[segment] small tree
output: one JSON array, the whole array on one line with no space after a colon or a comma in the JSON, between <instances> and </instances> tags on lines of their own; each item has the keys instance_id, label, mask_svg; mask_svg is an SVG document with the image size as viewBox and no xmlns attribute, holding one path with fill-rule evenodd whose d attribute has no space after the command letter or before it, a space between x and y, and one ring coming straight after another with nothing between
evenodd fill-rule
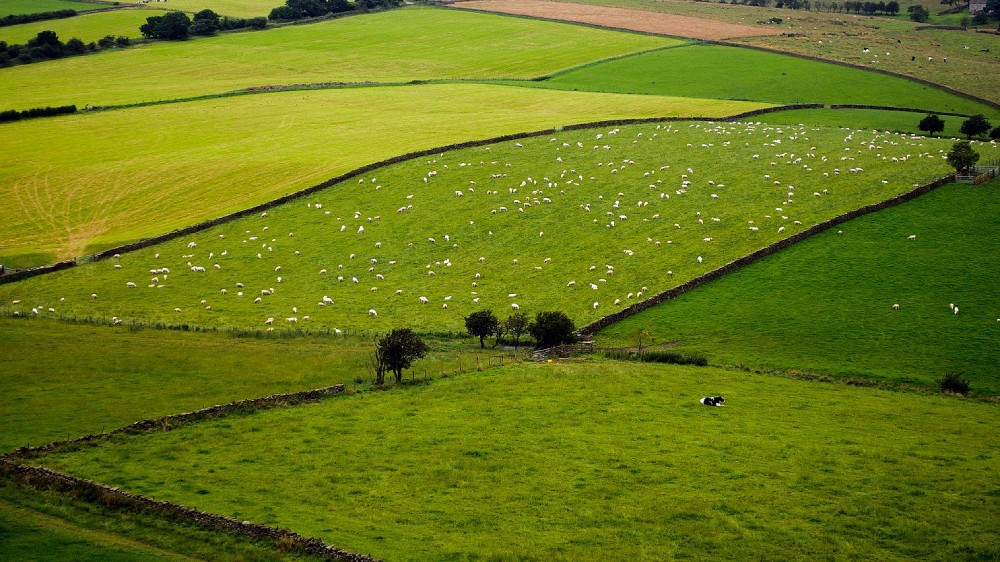
<instances>
[{"instance_id":1,"label":"small tree","mask_svg":"<svg viewBox=\"0 0 1000 562\"><path fill-rule=\"evenodd\" d=\"M470 335L477 336L480 340L481 348L485 348L484 341L486 337L495 333L499 323L492 310L483 310L471 314L465 318L466 327Z\"/></svg>"},{"instance_id":2,"label":"small tree","mask_svg":"<svg viewBox=\"0 0 1000 562\"><path fill-rule=\"evenodd\" d=\"M414 361L425 356L429 349L425 343L408 328L394 329L382 337L376 337L375 342L374 359L376 375L375 385L383 385L385 373L390 371L394 373L397 383L402 383L402 370L410 367Z\"/></svg>"},{"instance_id":3,"label":"small tree","mask_svg":"<svg viewBox=\"0 0 1000 562\"><path fill-rule=\"evenodd\" d=\"M147 23L140 26L140 32L146 37L157 39L169 39L173 40L184 39L188 37L191 20L184 12L173 11L161 16L153 16L147 18Z\"/></svg>"},{"instance_id":4,"label":"small tree","mask_svg":"<svg viewBox=\"0 0 1000 562\"><path fill-rule=\"evenodd\" d=\"M932 134L939 133L944 130L945 124L943 120L936 114L929 114L919 122L918 127L919 130Z\"/></svg>"},{"instance_id":5,"label":"small tree","mask_svg":"<svg viewBox=\"0 0 1000 562\"><path fill-rule=\"evenodd\" d=\"M519 344L519 339L527 330L529 323L527 315L523 312L518 311L510 315L504 322L507 332L514 337L514 346L516 351Z\"/></svg>"},{"instance_id":6,"label":"small tree","mask_svg":"<svg viewBox=\"0 0 1000 562\"><path fill-rule=\"evenodd\" d=\"M552 347L566 343L576 343L575 328L574 323L565 313L557 311L537 313L535 319L528 327L528 331L534 339L538 348L545 348Z\"/></svg>"},{"instance_id":7,"label":"small tree","mask_svg":"<svg viewBox=\"0 0 1000 562\"><path fill-rule=\"evenodd\" d=\"M989 135L991 139L998 140L1000 140L1000 126L997 126L991 130Z\"/></svg>"},{"instance_id":8,"label":"small tree","mask_svg":"<svg viewBox=\"0 0 1000 562\"><path fill-rule=\"evenodd\" d=\"M909 16L912 21L920 23L924 23L928 21L930 13L927 9L922 6L918 5L914 5L907 8Z\"/></svg>"},{"instance_id":9,"label":"small tree","mask_svg":"<svg viewBox=\"0 0 1000 562\"><path fill-rule=\"evenodd\" d=\"M942 392L950 392L963 395L967 394L970 390L970 381L961 377L962 373L958 372L948 372L943 378L938 380L939 387Z\"/></svg>"},{"instance_id":10,"label":"small tree","mask_svg":"<svg viewBox=\"0 0 1000 562\"><path fill-rule=\"evenodd\" d=\"M85 52L87 47L85 43L81 40L77 38L71 38L65 45L67 50L72 53L77 54L81 54Z\"/></svg>"},{"instance_id":11,"label":"small tree","mask_svg":"<svg viewBox=\"0 0 1000 562\"><path fill-rule=\"evenodd\" d=\"M970 139L974 136L978 136L983 134L990 130L991 126L990 122L981 114L976 114L963 122L959 131L963 134L966 134L968 139Z\"/></svg>"},{"instance_id":12,"label":"small tree","mask_svg":"<svg viewBox=\"0 0 1000 562\"><path fill-rule=\"evenodd\" d=\"M216 13L209 9L204 9L193 16L192 24L189 28L190 35L203 36L211 35L220 29L220 17Z\"/></svg>"},{"instance_id":13,"label":"small tree","mask_svg":"<svg viewBox=\"0 0 1000 562\"><path fill-rule=\"evenodd\" d=\"M947 155L948 162L958 172L962 172L967 170L973 166L978 162L980 155L973 149L968 141L959 141L954 143Z\"/></svg>"}]
</instances>

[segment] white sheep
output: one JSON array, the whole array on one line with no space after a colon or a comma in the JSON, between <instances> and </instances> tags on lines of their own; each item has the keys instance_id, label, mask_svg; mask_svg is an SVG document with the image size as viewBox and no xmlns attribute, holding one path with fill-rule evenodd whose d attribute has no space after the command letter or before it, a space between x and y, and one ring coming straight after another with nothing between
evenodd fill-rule
<instances>
[{"instance_id":1,"label":"white sheep","mask_svg":"<svg viewBox=\"0 0 1000 562\"><path fill-rule=\"evenodd\" d=\"M369 315L373 317L377 317L377 311L374 309L369 309L368 312Z\"/></svg>"}]
</instances>

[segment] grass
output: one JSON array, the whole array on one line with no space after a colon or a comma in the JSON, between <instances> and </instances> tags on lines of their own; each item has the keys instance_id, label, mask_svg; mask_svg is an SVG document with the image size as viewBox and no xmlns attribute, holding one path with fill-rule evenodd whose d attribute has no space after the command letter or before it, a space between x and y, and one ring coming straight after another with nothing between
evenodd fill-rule
<instances>
[{"instance_id":1,"label":"grass","mask_svg":"<svg viewBox=\"0 0 1000 562\"><path fill-rule=\"evenodd\" d=\"M922 113L874 110L850 109L837 110L822 109L818 110L795 110L768 115L769 122L791 125L802 123L817 126L842 127L853 127L889 131L907 132L921 135L926 134L918 130L918 123L927 115ZM945 138L965 138L960 132L960 127L965 117L939 116L945 124L945 128L941 135Z\"/></svg>"},{"instance_id":2,"label":"grass","mask_svg":"<svg viewBox=\"0 0 1000 562\"><path fill-rule=\"evenodd\" d=\"M5 69L0 91L4 109L23 109L52 105L117 105L222 93L249 87L324 82L396 82L448 78L531 78L597 60L666 45L677 44L676 40L459 11L416 7L258 32L234 33L180 42L163 42L97 54Z\"/></svg>"},{"instance_id":3,"label":"grass","mask_svg":"<svg viewBox=\"0 0 1000 562\"><path fill-rule=\"evenodd\" d=\"M995 351L1000 345L1000 312L994 295L1000 258L993 250L1000 241L993 226L999 222L997 181L979 186L949 185L905 205L849 222L840 228L845 234L824 233L697 290L613 325L599 334L601 343L629 345L630 335L642 326L659 342L678 341L680 351L708 354L714 364L743 364L753 368L790 369L915 383L932 387L948 371L963 372L977 394L1000 394L1000 366ZM956 316L949 307L952 302L961 309Z\"/></svg>"},{"instance_id":4,"label":"grass","mask_svg":"<svg viewBox=\"0 0 1000 562\"><path fill-rule=\"evenodd\" d=\"M704 98L752 100L783 104L804 103L888 105L968 114L997 112L992 108L933 88L903 79L827 63L781 55L723 46L693 44L677 48L665 49L607 62L560 74L544 82L545 87L665 95L681 95Z\"/></svg>"},{"instance_id":5,"label":"grass","mask_svg":"<svg viewBox=\"0 0 1000 562\"><path fill-rule=\"evenodd\" d=\"M716 370L595 361L571 364L532 364L386 393L366 393L300 407L192 425L174 432L143 435L37 459L45 465L137 492L223 514L287 527L347 548L390 560L498 559L618 560L722 557L728 559L843 557L848 559L987 558L997 557L995 458L995 406L948 398L829 385ZM705 409L697 399L718 393L727 397L726 408Z\"/></svg>"},{"instance_id":6,"label":"grass","mask_svg":"<svg viewBox=\"0 0 1000 562\"><path fill-rule=\"evenodd\" d=\"M371 332L356 333L346 338L302 334L294 337L236 337L223 333L200 333L166 330L136 330L46 321L22 321L0 317L0 347L6 350L0 360L0 380L7 391L0 398L0 452L115 429L137 421L243 399L342 384L356 386L355 377L362 377L362 385L369 384L368 358L371 348ZM474 368L478 359L485 368L497 352L476 350L464 339L429 339L433 352L415 364L416 376L427 377Z\"/></svg>"},{"instance_id":7,"label":"grass","mask_svg":"<svg viewBox=\"0 0 1000 562\"><path fill-rule=\"evenodd\" d=\"M147 17L164 15L165 11L148 9L122 9L88 14L84 14L69 18L28 23L14 26L0 27L0 38L10 44L23 44L35 37L39 32L47 30L56 32L61 41L65 42L74 37L88 43L96 41L108 35L116 37L123 36L134 38L141 37L139 27L146 22Z\"/></svg>"},{"instance_id":8,"label":"grass","mask_svg":"<svg viewBox=\"0 0 1000 562\"><path fill-rule=\"evenodd\" d=\"M15 14L31 14L69 9L75 10L79 12L93 10L102 8L107 6L97 2L78 2L67 0L4 0L0 8L0 17Z\"/></svg>"},{"instance_id":9,"label":"grass","mask_svg":"<svg viewBox=\"0 0 1000 562\"><path fill-rule=\"evenodd\" d=\"M411 151L474 139L606 119L676 115L722 116L760 107L751 103L550 91L498 86L455 84L270 93L19 122L0 126L0 143L7 147L8 164L0 172L0 197L11 203L0 245L0 261L11 267L36 265L17 257L48 252L64 259L190 225L294 192L355 168ZM148 129L155 122L153 136L136 136L135 132Z\"/></svg>"},{"instance_id":10,"label":"grass","mask_svg":"<svg viewBox=\"0 0 1000 562\"><path fill-rule=\"evenodd\" d=\"M268 15L272 9L280 5L273 0L170 0L170 8L194 13L206 9L210 9L222 16L239 17L247 18Z\"/></svg>"},{"instance_id":11,"label":"grass","mask_svg":"<svg viewBox=\"0 0 1000 562\"><path fill-rule=\"evenodd\" d=\"M530 313L560 309L582 324L674 286L825 219L892 196L948 173L939 151L948 149L948 142L861 131L686 122L567 132L449 153L390 166L267 212L102 262L0 286L0 302L23 315L37 307L44 316L123 318L129 321L216 326L261 327L268 316L275 319L279 330L290 325L284 318L310 316L310 327L380 330L402 326L433 332L463 329L465 315L484 308L510 312L513 303ZM332 306L317 306L324 295L336 301ZM261 290L273 287L276 294L261 296Z\"/></svg>"}]
</instances>

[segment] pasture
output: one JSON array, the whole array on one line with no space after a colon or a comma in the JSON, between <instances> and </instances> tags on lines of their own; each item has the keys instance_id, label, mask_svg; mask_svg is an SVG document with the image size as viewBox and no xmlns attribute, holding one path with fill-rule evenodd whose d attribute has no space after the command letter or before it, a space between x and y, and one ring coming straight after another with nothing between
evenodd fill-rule
<instances>
[{"instance_id":1,"label":"pasture","mask_svg":"<svg viewBox=\"0 0 1000 562\"><path fill-rule=\"evenodd\" d=\"M351 82L404 82L434 79L528 79L597 60L673 44L677 40L453 10L413 7L385 12L255 32L232 33L178 42L159 42L133 48L4 69L0 89L3 110L72 104L101 106L130 104L216 94L252 87L312 83Z\"/></svg>"},{"instance_id":2,"label":"pasture","mask_svg":"<svg viewBox=\"0 0 1000 562\"><path fill-rule=\"evenodd\" d=\"M4 0L0 6L0 17L8 15L32 14L46 12L70 9L80 12L104 8L110 5L97 2L78 2L70 0Z\"/></svg>"},{"instance_id":3,"label":"pasture","mask_svg":"<svg viewBox=\"0 0 1000 562\"><path fill-rule=\"evenodd\" d=\"M390 166L262 213L112 259L0 287L0 303L23 315L122 318L127 322L260 327L271 317L277 330L308 319L310 327L381 329L408 325L422 331L462 330L464 316L479 309L563 310L581 325L700 275L821 221L904 192L948 173L941 152L951 145L944 141L876 132L734 123L681 122L571 131L445 153Z\"/></svg>"},{"instance_id":4,"label":"pasture","mask_svg":"<svg viewBox=\"0 0 1000 562\"><path fill-rule=\"evenodd\" d=\"M90 14L83 14L69 18L28 23L14 26L0 27L0 39L10 44L23 44L35 37L39 32L47 30L56 32L61 41L65 42L72 38L77 38L87 43L96 41L108 35L135 38L141 37L139 27L145 23L148 17L164 15L167 11L151 9L121 9Z\"/></svg>"},{"instance_id":5,"label":"pasture","mask_svg":"<svg viewBox=\"0 0 1000 562\"><path fill-rule=\"evenodd\" d=\"M47 263L170 231L295 192L358 167L412 151L475 139L586 122L631 117L691 116L723 116L758 108L765 104L589 93L573 93L473 84L433 85L276 92L19 122L0 126L0 143L7 148L7 163L0 172L0 195L9 205L0 246L0 263L22 267ZM210 120L212 127L195 126Z\"/></svg>"},{"instance_id":6,"label":"pasture","mask_svg":"<svg viewBox=\"0 0 1000 562\"><path fill-rule=\"evenodd\" d=\"M516 366L405 389L341 397L319 403L190 425L175 431L134 436L35 459L43 465L133 491L222 514L270 523L388 560L494 559L615 560L694 558L988 559L1000 555L995 521L1000 514L994 471L998 441L991 405L954 399L742 374L719 370L584 361ZM723 409L698 405L700 396L720 393L728 398Z\"/></svg>"},{"instance_id":7,"label":"pasture","mask_svg":"<svg viewBox=\"0 0 1000 562\"><path fill-rule=\"evenodd\" d=\"M918 124L925 114L909 112L859 109L814 109L810 110L793 110L776 113L768 116L769 123L793 125L801 123L825 127L853 127L889 131L909 132L916 134L926 134L918 130ZM945 124L945 130L939 135L943 138L965 138L960 132L961 125L965 118L950 116L939 116Z\"/></svg>"},{"instance_id":8,"label":"pasture","mask_svg":"<svg viewBox=\"0 0 1000 562\"><path fill-rule=\"evenodd\" d=\"M273 8L283 4L274 0L169 0L169 8L194 13L206 9L210 9L222 16L239 17L246 18L262 16L267 16Z\"/></svg>"},{"instance_id":9,"label":"pasture","mask_svg":"<svg viewBox=\"0 0 1000 562\"><path fill-rule=\"evenodd\" d=\"M704 98L762 101L783 104L805 103L877 105L967 114L1000 114L988 106L921 84L904 79L837 65L783 55L726 46L691 44L608 61L559 74L539 84L551 88L663 95L681 95Z\"/></svg>"},{"instance_id":10,"label":"pasture","mask_svg":"<svg viewBox=\"0 0 1000 562\"><path fill-rule=\"evenodd\" d=\"M994 226L1000 222L998 180L979 186L951 184L901 206L842 224L843 235L828 231L687 294L622 321L598 333L598 341L607 345L634 345L633 333L644 328L658 342L679 342L678 350L707 353L713 363L827 373L842 377L864 377L931 386L948 371L963 372L977 394L1000 395L1000 364L995 350L1000 349L1000 305L996 298L1000 257L994 250L1000 242ZM961 311L956 315L948 305L955 304Z\"/></svg>"}]
</instances>

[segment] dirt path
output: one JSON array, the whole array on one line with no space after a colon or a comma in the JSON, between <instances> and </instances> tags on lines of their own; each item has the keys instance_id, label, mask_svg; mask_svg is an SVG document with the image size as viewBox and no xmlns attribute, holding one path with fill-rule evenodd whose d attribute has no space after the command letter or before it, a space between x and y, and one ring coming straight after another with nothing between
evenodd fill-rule
<instances>
[{"instance_id":1,"label":"dirt path","mask_svg":"<svg viewBox=\"0 0 1000 562\"><path fill-rule=\"evenodd\" d=\"M631 9L535 0L470 0L457 2L451 6L465 9L522 15L592 24L608 27L697 39L718 40L739 37L774 35L782 33L780 29L731 23L701 18Z\"/></svg>"}]
</instances>

